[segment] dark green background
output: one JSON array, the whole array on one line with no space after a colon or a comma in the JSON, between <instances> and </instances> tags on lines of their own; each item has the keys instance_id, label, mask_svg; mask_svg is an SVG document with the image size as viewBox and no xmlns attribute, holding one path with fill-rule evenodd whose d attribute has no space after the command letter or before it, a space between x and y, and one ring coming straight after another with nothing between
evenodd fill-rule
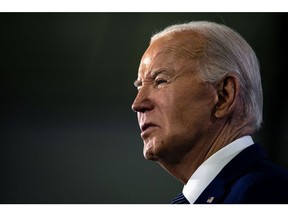
<instances>
[{"instance_id":1,"label":"dark green background","mask_svg":"<svg viewBox=\"0 0 288 216\"><path fill-rule=\"evenodd\" d=\"M183 189L181 183L165 171L156 163L145 160L142 154L142 142L135 114L129 109L137 92L132 83L136 78L139 61L148 44L151 34L171 24L193 20L207 20L223 23L237 30L254 49L260 61L264 94L264 126L254 139L262 143L274 161L288 167L288 140L287 83L284 77L287 76L287 25L288 17L286 13L0 13L0 69L1 73L0 84L1 107L0 124L1 133L0 140L0 203L107 203L111 204L136 203L169 203L174 196Z\"/></svg>"}]
</instances>

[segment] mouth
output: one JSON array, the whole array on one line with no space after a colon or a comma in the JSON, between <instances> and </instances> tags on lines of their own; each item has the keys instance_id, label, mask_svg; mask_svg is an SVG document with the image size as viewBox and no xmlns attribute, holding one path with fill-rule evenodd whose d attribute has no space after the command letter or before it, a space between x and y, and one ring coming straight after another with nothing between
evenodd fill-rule
<instances>
[{"instance_id":1,"label":"mouth","mask_svg":"<svg viewBox=\"0 0 288 216\"><path fill-rule=\"evenodd\" d=\"M141 135L142 139L147 139L158 125L157 125L153 123L145 123L141 125Z\"/></svg>"},{"instance_id":2,"label":"mouth","mask_svg":"<svg viewBox=\"0 0 288 216\"><path fill-rule=\"evenodd\" d=\"M143 123L145 124L141 125L141 129L142 133L146 131L148 129L152 127L158 126L152 123Z\"/></svg>"}]
</instances>

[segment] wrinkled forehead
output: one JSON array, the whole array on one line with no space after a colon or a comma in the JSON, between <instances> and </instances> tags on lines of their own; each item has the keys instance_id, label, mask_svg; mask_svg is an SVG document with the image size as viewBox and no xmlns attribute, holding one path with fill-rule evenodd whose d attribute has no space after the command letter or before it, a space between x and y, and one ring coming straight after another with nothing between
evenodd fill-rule
<instances>
[{"instance_id":1,"label":"wrinkled forehead","mask_svg":"<svg viewBox=\"0 0 288 216\"><path fill-rule=\"evenodd\" d=\"M143 55L140 64L139 69L139 73L143 72L147 67L151 67L152 64L168 64L173 64L173 61L180 60L192 61L198 58L203 55L204 47L205 43L204 42L203 36L196 32L192 31L184 31L182 32L176 32L169 34L163 36L151 42L149 46Z\"/></svg>"}]
</instances>

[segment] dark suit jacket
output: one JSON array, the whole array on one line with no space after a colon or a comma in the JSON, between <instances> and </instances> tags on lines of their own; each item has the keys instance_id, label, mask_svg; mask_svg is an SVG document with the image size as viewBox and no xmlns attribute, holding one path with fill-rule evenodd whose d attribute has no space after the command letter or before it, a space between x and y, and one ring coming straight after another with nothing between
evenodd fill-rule
<instances>
[{"instance_id":1,"label":"dark suit jacket","mask_svg":"<svg viewBox=\"0 0 288 216\"><path fill-rule=\"evenodd\" d=\"M241 152L228 163L202 193L195 202L195 204L213 203L234 204L288 204L288 171L275 164L268 160L268 157L260 145L254 144L245 149Z\"/></svg>"}]
</instances>

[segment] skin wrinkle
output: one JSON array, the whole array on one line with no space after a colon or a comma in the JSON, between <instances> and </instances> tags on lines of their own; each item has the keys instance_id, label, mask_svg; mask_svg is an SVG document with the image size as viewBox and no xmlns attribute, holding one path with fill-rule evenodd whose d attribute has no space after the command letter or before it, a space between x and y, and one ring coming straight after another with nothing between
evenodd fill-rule
<instances>
[{"instance_id":1,"label":"skin wrinkle","mask_svg":"<svg viewBox=\"0 0 288 216\"><path fill-rule=\"evenodd\" d=\"M191 50L186 49L184 45L182 44L176 44L172 46L168 46L164 52L165 53L173 52L177 57L181 58L185 58L189 60L195 60L201 56L202 56L203 52L203 47L199 47L198 49L194 49L192 53Z\"/></svg>"},{"instance_id":2,"label":"skin wrinkle","mask_svg":"<svg viewBox=\"0 0 288 216\"><path fill-rule=\"evenodd\" d=\"M228 143L241 136L247 134L247 124L243 121L231 126L231 118L239 113L235 112L237 106L242 106L239 100L239 83L232 75L229 82L220 81L219 85L211 84L201 80L197 75L197 57L204 57L204 39L194 32L184 33L179 32L174 34L172 38L164 36L152 41L152 42L145 52L140 63L136 84L138 84L138 93L132 106L132 109L137 112L138 119L140 126L146 123L152 123L156 125L150 128L141 135L144 143L143 153L146 159L157 161L161 166L179 180L185 184L198 167L209 157ZM164 77L165 81L159 85L155 81L155 74L159 73L162 69L168 73L172 73L171 77Z\"/></svg>"},{"instance_id":3,"label":"skin wrinkle","mask_svg":"<svg viewBox=\"0 0 288 216\"><path fill-rule=\"evenodd\" d=\"M145 78L142 80L140 75L137 80L134 83L134 85L138 88L142 86L144 81L142 81L145 80L154 81L152 80L156 78L155 77L154 73L161 72L159 71L164 71L168 74L174 74L170 77L175 76L175 72L173 68L170 66L174 63L174 59L170 62L166 62L165 67L161 67L155 66L157 63L157 59L161 58L164 54L165 55L173 53L174 56L180 58L185 59L187 59L182 57L184 56L179 53L181 53L178 48L167 47L163 47L165 48L160 52L156 54L155 53L154 61L155 63L152 62L149 66L148 71L143 77ZM143 74L145 70L144 71L141 67L139 70L139 74ZM144 60L141 62L145 62L145 58ZM192 62L189 63L193 63L193 60ZM174 77L177 78L177 77L178 76ZM189 60L191 59L190 57Z\"/></svg>"}]
</instances>

